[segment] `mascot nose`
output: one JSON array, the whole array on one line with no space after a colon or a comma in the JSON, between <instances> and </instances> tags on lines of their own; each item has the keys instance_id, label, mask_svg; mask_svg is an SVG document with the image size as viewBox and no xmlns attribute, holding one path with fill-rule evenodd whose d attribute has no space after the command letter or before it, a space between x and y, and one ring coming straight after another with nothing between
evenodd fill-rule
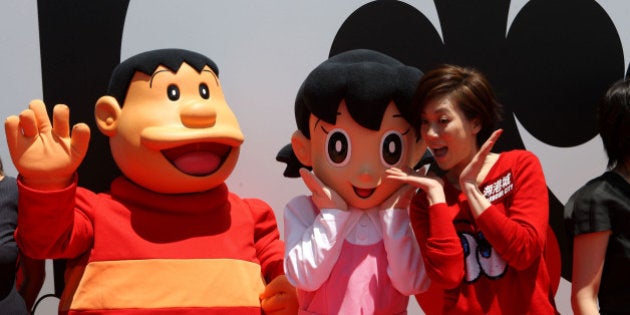
<instances>
[{"instance_id":1,"label":"mascot nose","mask_svg":"<svg viewBox=\"0 0 630 315\"><path fill-rule=\"evenodd\" d=\"M184 125L189 128L205 128L214 126L216 119L217 114L215 109L209 103L203 102L191 102L184 105L180 113L181 120Z\"/></svg>"}]
</instances>

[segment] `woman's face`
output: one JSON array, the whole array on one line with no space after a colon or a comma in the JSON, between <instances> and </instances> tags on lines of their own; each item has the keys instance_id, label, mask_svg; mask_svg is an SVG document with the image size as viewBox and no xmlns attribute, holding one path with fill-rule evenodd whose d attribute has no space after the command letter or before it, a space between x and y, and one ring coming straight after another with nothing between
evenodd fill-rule
<instances>
[{"instance_id":1,"label":"woman's face","mask_svg":"<svg viewBox=\"0 0 630 315\"><path fill-rule=\"evenodd\" d=\"M432 100L426 106L421 114L421 135L434 157L436 162L440 168L455 176L459 176L464 167L469 163L477 150L476 134L480 131L481 127L478 119L469 120L464 114L459 105L455 104L446 97Z\"/></svg>"}]
</instances>

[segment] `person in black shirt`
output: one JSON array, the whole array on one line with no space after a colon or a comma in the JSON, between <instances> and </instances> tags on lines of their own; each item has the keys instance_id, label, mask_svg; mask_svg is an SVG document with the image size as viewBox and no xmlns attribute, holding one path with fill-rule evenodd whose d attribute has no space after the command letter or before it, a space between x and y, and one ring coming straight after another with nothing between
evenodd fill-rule
<instances>
[{"instance_id":1,"label":"person in black shirt","mask_svg":"<svg viewBox=\"0 0 630 315\"><path fill-rule=\"evenodd\" d=\"M630 273L627 269L630 265L630 80L622 80L612 85L604 96L597 109L598 128L608 157L608 171L602 175L591 180L574 193L565 207L565 216L574 235L573 269L571 299L574 314L630 314Z\"/></svg>"}]
</instances>

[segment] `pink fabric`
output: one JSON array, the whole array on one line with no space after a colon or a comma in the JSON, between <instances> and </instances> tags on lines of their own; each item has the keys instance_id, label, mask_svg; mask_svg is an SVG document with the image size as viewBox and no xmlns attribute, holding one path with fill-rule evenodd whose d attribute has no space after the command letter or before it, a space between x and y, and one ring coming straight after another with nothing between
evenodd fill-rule
<instances>
[{"instance_id":1,"label":"pink fabric","mask_svg":"<svg viewBox=\"0 0 630 315\"><path fill-rule=\"evenodd\" d=\"M387 272L387 255L382 241L368 246L356 245L344 241L342 251L344 255L340 256L331 273L329 279L335 279L335 281L326 281L318 290L309 292L298 289L298 297L301 309L299 314L405 314L408 303L408 297L401 294L393 287ZM369 288L366 290L357 290L353 288Z\"/></svg>"}]
</instances>

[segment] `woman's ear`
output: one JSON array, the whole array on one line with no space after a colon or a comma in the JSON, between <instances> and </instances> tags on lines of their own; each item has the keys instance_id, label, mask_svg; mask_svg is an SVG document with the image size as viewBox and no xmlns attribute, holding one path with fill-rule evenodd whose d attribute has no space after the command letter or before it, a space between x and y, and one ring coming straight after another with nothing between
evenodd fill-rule
<instances>
[{"instance_id":1,"label":"woman's ear","mask_svg":"<svg viewBox=\"0 0 630 315\"><path fill-rule=\"evenodd\" d=\"M471 120L472 127L472 131L474 135L476 135L481 131L482 127L481 121L480 118L475 118Z\"/></svg>"},{"instance_id":2,"label":"woman's ear","mask_svg":"<svg viewBox=\"0 0 630 315\"><path fill-rule=\"evenodd\" d=\"M99 98L95 106L95 117L96 123L100 131L105 135L109 137L116 135L117 123L119 117L121 112L121 109L117 101L114 97L110 96L104 96Z\"/></svg>"},{"instance_id":3,"label":"woman's ear","mask_svg":"<svg viewBox=\"0 0 630 315\"><path fill-rule=\"evenodd\" d=\"M293 134L291 138L291 145L295 155L302 165L312 167L311 145L310 141L301 131L297 130Z\"/></svg>"}]
</instances>

